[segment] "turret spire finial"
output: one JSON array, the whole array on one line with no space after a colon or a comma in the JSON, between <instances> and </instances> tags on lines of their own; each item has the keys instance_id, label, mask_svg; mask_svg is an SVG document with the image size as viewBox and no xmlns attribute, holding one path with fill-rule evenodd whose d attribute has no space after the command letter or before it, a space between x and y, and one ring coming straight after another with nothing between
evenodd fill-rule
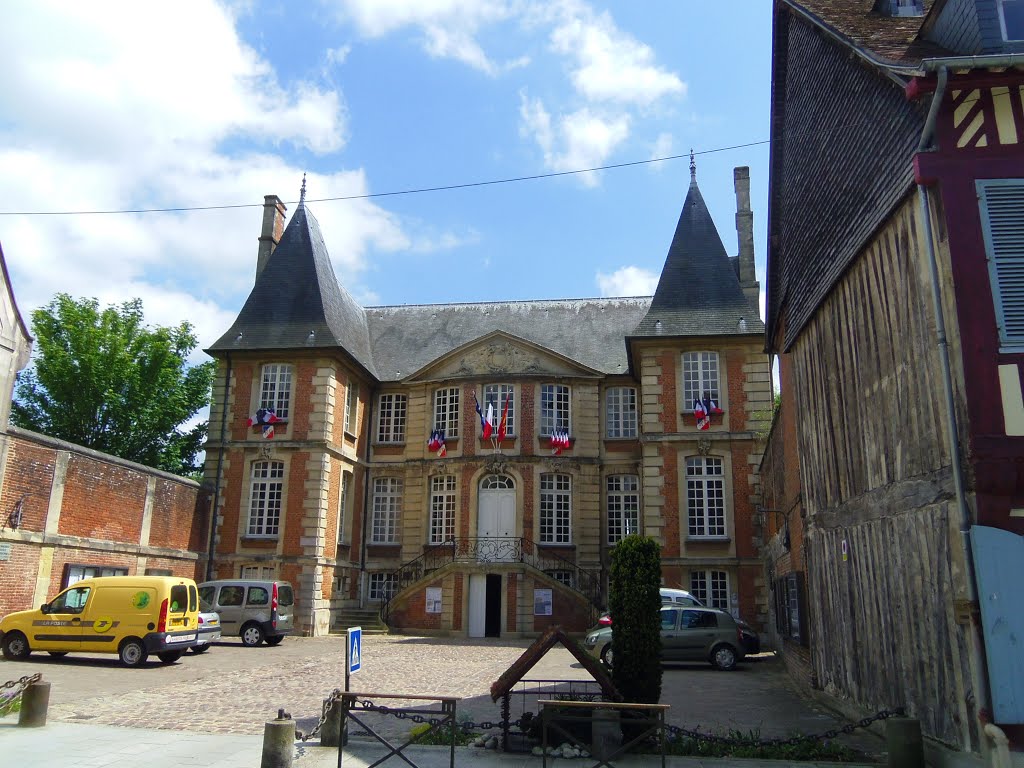
<instances>
[{"instance_id":1,"label":"turret spire finial","mask_svg":"<svg viewBox=\"0 0 1024 768\"><path fill-rule=\"evenodd\" d=\"M696 168L694 152L691 147L690 154L690 165L691 183L696 183Z\"/></svg>"},{"instance_id":2,"label":"turret spire finial","mask_svg":"<svg viewBox=\"0 0 1024 768\"><path fill-rule=\"evenodd\" d=\"M301 206L304 202L306 191L306 174L304 171L300 193L300 199L299 203Z\"/></svg>"}]
</instances>

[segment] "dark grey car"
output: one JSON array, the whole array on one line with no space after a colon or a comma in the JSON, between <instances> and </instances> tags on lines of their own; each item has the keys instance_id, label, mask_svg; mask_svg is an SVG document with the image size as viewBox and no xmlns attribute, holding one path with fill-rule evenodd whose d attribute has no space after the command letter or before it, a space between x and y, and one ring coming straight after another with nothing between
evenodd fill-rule
<instances>
[{"instance_id":1,"label":"dark grey car","mask_svg":"<svg viewBox=\"0 0 1024 768\"><path fill-rule=\"evenodd\" d=\"M730 614L715 609L666 605L660 608L662 649L662 661L706 661L723 670L731 670L745 657L738 625ZM613 664L612 645L612 627L606 627L589 632L585 640L585 648L609 667Z\"/></svg>"}]
</instances>

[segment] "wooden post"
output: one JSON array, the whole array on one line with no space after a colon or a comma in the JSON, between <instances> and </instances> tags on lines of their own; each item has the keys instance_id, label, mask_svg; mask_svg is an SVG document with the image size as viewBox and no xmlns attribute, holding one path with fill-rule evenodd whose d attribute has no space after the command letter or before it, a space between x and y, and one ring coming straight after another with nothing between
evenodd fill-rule
<instances>
[{"instance_id":1,"label":"wooden post","mask_svg":"<svg viewBox=\"0 0 1024 768\"><path fill-rule=\"evenodd\" d=\"M886 734L889 768L924 768L923 744L919 720L911 718L892 717L886 720Z\"/></svg>"},{"instance_id":2,"label":"wooden post","mask_svg":"<svg viewBox=\"0 0 1024 768\"><path fill-rule=\"evenodd\" d=\"M278 716L275 720L266 722L264 735L261 768L291 768L293 763L295 736L295 723L284 710L279 710Z\"/></svg>"},{"instance_id":3,"label":"wooden post","mask_svg":"<svg viewBox=\"0 0 1024 768\"><path fill-rule=\"evenodd\" d=\"M24 690L21 696L21 706L18 723L19 727L41 727L46 725L50 687L50 683L40 680L28 685Z\"/></svg>"}]
</instances>

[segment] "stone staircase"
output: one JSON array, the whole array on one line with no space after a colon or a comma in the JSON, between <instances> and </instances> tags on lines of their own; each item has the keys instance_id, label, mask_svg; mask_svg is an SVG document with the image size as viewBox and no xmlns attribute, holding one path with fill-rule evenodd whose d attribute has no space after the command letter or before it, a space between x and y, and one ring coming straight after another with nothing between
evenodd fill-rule
<instances>
[{"instance_id":1,"label":"stone staircase","mask_svg":"<svg viewBox=\"0 0 1024 768\"><path fill-rule=\"evenodd\" d=\"M363 635L388 634L388 627L380 620L379 607L375 605L363 608L355 607L345 607L340 610L331 628L331 634L343 633L350 627L361 627Z\"/></svg>"}]
</instances>

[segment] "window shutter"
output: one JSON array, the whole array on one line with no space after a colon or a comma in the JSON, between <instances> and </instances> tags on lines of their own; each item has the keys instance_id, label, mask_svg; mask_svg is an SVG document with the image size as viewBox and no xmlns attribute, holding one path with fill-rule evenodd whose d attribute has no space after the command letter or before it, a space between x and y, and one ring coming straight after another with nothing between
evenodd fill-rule
<instances>
[{"instance_id":1,"label":"window shutter","mask_svg":"<svg viewBox=\"0 0 1024 768\"><path fill-rule=\"evenodd\" d=\"M988 265L1001 344L1024 347L1024 180L1001 179L977 181Z\"/></svg>"}]
</instances>

